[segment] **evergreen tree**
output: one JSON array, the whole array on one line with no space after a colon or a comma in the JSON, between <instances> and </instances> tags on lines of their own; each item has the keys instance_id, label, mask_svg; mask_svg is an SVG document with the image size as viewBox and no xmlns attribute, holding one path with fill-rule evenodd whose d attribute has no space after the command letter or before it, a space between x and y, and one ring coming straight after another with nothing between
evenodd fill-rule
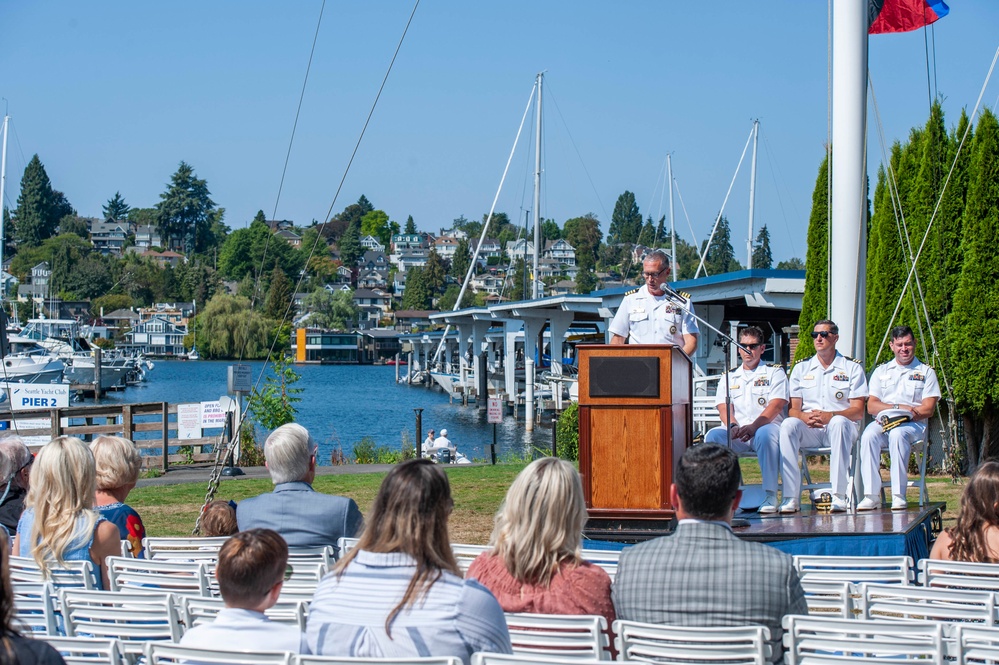
<instances>
[{"instance_id":1,"label":"evergreen tree","mask_svg":"<svg viewBox=\"0 0 999 665\"><path fill-rule=\"evenodd\" d=\"M65 210L61 204L66 198L53 190L47 172L36 153L26 167L21 180L20 191L17 201L17 207L13 214L14 222L14 236L17 247L34 247L55 234Z\"/></svg>"},{"instance_id":2,"label":"evergreen tree","mask_svg":"<svg viewBox=\"0 0 999 665\"><path fill-rule=\"evenodd\" d=\"M563 237L574 247L577 261L582 261L585 254L591 258L591 267L595 263L602 236L597 218L592 212L581 217L571 218L564 223L563 232Z\"/></svg>"},{"instance_id":3,"label":"evergreen tree","mask_svg":"<svg viewBox=\"0 0 999 665\"><path fill-rule=\"evenodd\" d=\"M770 235L766 225L763 225L758 233L754 246L752 257L752 269L771 269L773 264L770 243Z\"/></svg>"},{"instance_id":4,"label":"evergreen tree","mask_svg":"<svg viewBox=\"0 0 999 665\"><path fill-rule=\"evenodd\" d=\"M598 282L593 267L593 258L585 254L579 261L575 282L575 293L580 294L587 294L593 291L596 287Z\"/></svg>"},{"instance_id":5,"label":"evergreen tree","mask_svg":"<svg viewBox=\"0 0 999 665\"><path fill-rule=\"evenodd\" d=\"M360 219L352 221L337 243L343 265L347 266L356 272L356 266L358 261L363 255L364 248L360 243Z\"/></svg>"},{"instance_id":6,"label":"evergreen tree","mask_svg":"<svg viewBox=\"0 0 999 665\"><path fill-rule=\"evenodd\" d=\"M655 229L651 215L646 220L646 221L640 232L636 242L639 244L651 247L655 246Z\"/></svg>"},{"instance_id":7,"label":"evergreen tree","mask_svg":"<svg viewBox=\"0 0 999 665\"><path fill-rule=\"evenodd\" d=\"M528 282L528 275L526 263L521 257L514 261L511 279L509 286L509 298L513 301L519 301L524 300L530 296L531 288Z\"/></svg>"},{"instance_id":8,"label":"evergreen tree","mask_svg":"<svg viewBox=\"0 0 999 665\"><path fill-rule=\"evenodd\" d=\"M642 218L633 193L626 191L618 197L613 213L608 233L608 243L614 244L621 243L636 243L642 227Z\"/></svg>"},{"instance_id":9,"label":"evergreen tree","mask_svg":"<svg viewBox=\"0 0 999 665\"><path fill-rule=\"evenodd\" d=\"M160 195L161 201L156 205L158 226L161 237L168 246L181 248L189 252L204 251L208 248L200 241L207 240L210 221L209 213L215 209L215 203L211 200L206 181L195 176L193 168L182 160L177 171L173 174L165 192Z\"/></svg>"},{"instance_id":10,"label":"evergreen tree","mask_svg":"<svg viewBox=\"0 0 999 665\"><path fill-rule=\"evenodd\" d=\"M694 278L699 263L700 257L696 247L676 234L675 242L676 250L677 275L671 275L671 281L676 281ZM671 251L672 244L667 237L667 239L663 246Z\"/></svg>"},{"instance_id":11,"label":"evergreen tree","mask_svg":"<svg viewBox=\"0 0 999 665\"><path fill-rule=\"evenodd\" d=\"M294 286L282 269L276 265L270 274L270 283L265 303L264 311L266 316L277 321L283 321L288 313L292 300Z\"/></svg>"},{"instance_id":12,"label":"evergreen tree","mask_svg":"<svg viewBox=\"0 0 999 665\"><path fill-rule=\"evenodd\" d=\"M546 219L542 221L541 232L542 242L549 241L553 242L562 238L562 231L555 220L551 219Z\"/></svg>"},{"instance_id":13,"label":"evergreen tree","mask_svg":"<svg viewBox=\"0 0 999 665\"><path fill-rule=\"evenodd\" d=\"M471 262L470 249L469 241L464 238L458 240L458 243L456 247L455 254L451 262L450 271L451 276L460 283L464 280Z\"/></svg>"},{"instance_id":14,"label":"evergreen tree","mask_svg":"<svg viewBox=\"0 0 999 665\"><path fill-rule=\"evenodd\" d=\"M446 284L447 272L444 262L435 249L431 249L424 270L424 276L427 287L429 288L432 296L435 297L442 293Z\"/></svg>"},{"instance_id":15,"label":"evergreen tree","mask_svg":"<svg viewBox=\"0 0 999 665\"><path fill-rule=\"evenodd\" d=\"M73 215L65 217L59 223L59 234L72 233L84 239L89 239L89 232L86 221L81 217Z\"/></svg>"},{"instance_id":16,"label":"evergreen tree","mask_svg":"<svg viewBox=\"0 0 999 665\"><path fill-rule=\"evenodd\" d=\"M413 234L417 233L417 228L413 219L412 215L408 215L405 227L405 234Z\"/></svg>"},{"instance_id":17,"label":"evergreen tree","mask_svg":"<svg viewBox=\"0 0 999 665\"><path fill-rule=\"evenodd\" d=\"M815 352L809 333L816 322L828 317L827 289L828 265L828 156L822 160L813 193L807 238L806 270L805 287L801 311L799 317L800 335L794 358L795 361L812 356Z\"/></svg>"},{"instance_id":18,"label":"evergreen tree","mask_svg":"<svg viewBox=\"0 0 999 665\"><path fill-rule=\"evenodd\" d=\"M781 270L805 270L805 262L797 257L793 257L790 259L778 262L776 269Z\"/></svg>"},{"instance_id":19,"label":"evergreen tree","mask_svg":"<svg viewBox=\"0 0 999 665\"><path fill-rule=\"evenodd\" d=\"M432 294L427 282L424 269L419 267L413 267L407 271L405 283L405 289L402 297L401 308L407 310L426 310L431 307L432 299Z\"/></svg>"},{"instance_id":20,"label":"evergreen tree","mask_svg":"<svg viewBox=\"0 0 999 665\"><path fill-rule=\"evenodd\" d=\"M727 218L722 216L719 222L710 246L705 257L704 265L708 275L717 275L735 271L743 268L735 258L731 241L731 233ZM708 240L704 240L701 247L702 253Z\"/></svg>"},{"instance_id":21,"label":"evergreen tree","mask_svg":"<svg viewBox=\"0 0 999 665\"><path fill-rule=\"evenodd\" d=\"M117 221L122 221L127 219L131 208L125 201L121 195L117 190L115 194L102 208L104 217L113 219Z\"/></svg>"},{"instance_id":22,"label":"evergreen tree","mask_svg":"<svg viewBox=\"0 0 999 665\"><path fill-rule=\"evenodd\" d=\"M999 237L999 123L992 112L987 109L981 114L972 145L966 206L964 211L962 248L964 260L950 320L948 340L952 362L950 371L957 407L963 413L970 475L983 461L999 457L999 383L995 380L999 372L999 357L996 352L996 340L999 335L999 248L995 240Z\"/></svg>"}]
</instances>

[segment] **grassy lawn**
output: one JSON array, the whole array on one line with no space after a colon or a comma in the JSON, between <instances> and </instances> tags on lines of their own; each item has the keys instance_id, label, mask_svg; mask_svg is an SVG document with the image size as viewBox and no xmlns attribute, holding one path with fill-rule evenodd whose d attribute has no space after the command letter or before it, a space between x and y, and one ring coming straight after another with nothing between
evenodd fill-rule
<instances>
[{"instance_id":1,"label":"grassy lawn","mask_svg":"<svg viewBox=\"0 0 999 665\"><path fill-rule=\"evenodd\" d=\"M455 467L447 469L455 504L450 523L451 540L455 542L486 544L492 531L493 517L514 477L523 468L524 464L500 464L496 466ZM204 499L206 487L200 483L134 489L127 501L141 514L149 536L178 536L189 535ZM384 474L366 474L321 476L313 483L316 490L323 493L349 496L357 502L363 513L368 514ZM945 501L948 509L944 514L944 527L953 525L964 484L952 484L949 477L928 477L928 487L931 501ZM239 500L272 490L270 480L247 480L224 480L215 498ZM758 483L760 479L759 469L754 460L742 460L745 483ZM814 480L828 479L828 465L813 464L809 466ZM913 489L908 494L911 502L917 499Z\"/></svg>"}]
</instances>

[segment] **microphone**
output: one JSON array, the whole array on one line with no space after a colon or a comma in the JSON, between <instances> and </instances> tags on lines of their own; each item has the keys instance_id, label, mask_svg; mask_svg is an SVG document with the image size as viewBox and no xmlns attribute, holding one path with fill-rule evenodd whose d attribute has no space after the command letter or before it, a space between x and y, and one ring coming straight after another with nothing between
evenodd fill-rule
<instances>
[{"instance_id":1,"label":"microphone","mask_svg":"<svg viewBox=\"0 0 999 665\"><path fill-rule=\"evenodd\" d=\"M679 303L685 305L687 300L684 296L674 290L667 284L664 283L660 285L665 294L669 299Z\"/></svg>"}]
</instances>

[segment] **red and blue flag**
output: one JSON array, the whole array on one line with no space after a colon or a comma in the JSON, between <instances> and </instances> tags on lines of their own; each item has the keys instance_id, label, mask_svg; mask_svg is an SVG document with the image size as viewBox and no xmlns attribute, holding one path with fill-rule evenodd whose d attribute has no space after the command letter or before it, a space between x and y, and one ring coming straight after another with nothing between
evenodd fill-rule
<instances>
[{"instance_id":1,"label":"red and blue flag","mask_svg":"<svg viewBox=\"0 0 999 665\"><path fill-rule=\"evenodd\" d=\"M878 34L911 31L926 27L949 13L949 8L943 0L870 0L869 7L869 34Z\"/></svg>"}]
</instances>

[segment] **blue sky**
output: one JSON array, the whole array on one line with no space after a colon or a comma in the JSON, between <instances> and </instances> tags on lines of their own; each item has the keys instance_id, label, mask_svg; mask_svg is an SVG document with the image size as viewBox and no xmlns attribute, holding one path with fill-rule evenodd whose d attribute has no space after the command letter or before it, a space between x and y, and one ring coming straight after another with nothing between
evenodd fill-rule
<instances>
[{"instance_id":1,"label":"blue sky","mask_svg":"<svg viewBox=\"0 0 999 665\"><path fill-rule=\"evenodd\" d=\"M559 221L593 211L606 229L618 194L633 190L643 214L666 214L661 175L667 151L698 242L707 237L755 118L761 121L756 222L770 227L775 260L804 255L810 199L827 134L827 3L814 0L695 3L657 1L469 2L422 0L333 212L364 195L401 224L411 213L422 230L446 229L458 215L477 219L489 209L536 74L546 72L544 216ZM153 206L181 159L193 165L234 228L246 225L258 209L272 214L321 2L6 2L1 4L0 95L7 100L13 128L8 153L8 205L15 200L25 161L38 152L52 180L82 215L98 215L102 204L119 190L132 207ZM277 216L301 224L324 219L359 133L413 5L409 0L330 1L326 8ZM954 2L949 16L935 24L936 82L951 126L963 106L972 109L998 43L999 2ZM870 37L870 66L885 132L890 140L904 140L911 127L925 123L928 104L924 33ZM517 220L532 206L530 173L534 154L523 139L497 208ZM738 259L745 261L749 179L748 157L726 208ZM869 149L872 181L881 155L872 114ZM677 201L677 229L689 241L692 235ZM992 82L984 103L995 106L999 83Z\"/></svg>"}]
</instances>

